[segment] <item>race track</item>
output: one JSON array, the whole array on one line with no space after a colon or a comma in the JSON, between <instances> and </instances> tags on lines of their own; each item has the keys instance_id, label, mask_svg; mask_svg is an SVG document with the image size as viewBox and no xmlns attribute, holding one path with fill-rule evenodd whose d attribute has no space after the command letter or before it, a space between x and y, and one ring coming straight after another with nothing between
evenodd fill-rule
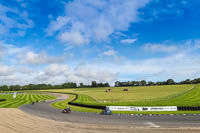
<instances>
[{"instance_id":1,"label":"race track","mask_svg":"<svg viewBox=\"0 0 200 133\"><path fill-rule=\"evenodd\" d=\"M115 125L121 125L133 127L142 127L163 128L183 128L187 127L192 128L199 128L200 126L200 115L117 115L117 114L109 116L96 114L92 113L72 112L71 114L65 114L61 113L61 110L52 108L50 105L53 102L61 100L59 99L57 100L39 103L32 105L31 104L20 107L20 111L21 110L27 113L45 118L57 121L76 123L98 124Z\"/></svg>"}]
</instances>

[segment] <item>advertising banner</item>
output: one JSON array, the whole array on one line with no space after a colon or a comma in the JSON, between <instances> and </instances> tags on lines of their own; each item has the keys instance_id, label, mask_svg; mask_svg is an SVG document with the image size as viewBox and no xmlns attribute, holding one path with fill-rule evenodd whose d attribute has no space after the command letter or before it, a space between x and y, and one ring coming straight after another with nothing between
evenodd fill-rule
<instances>
[{"instance_id":1,"label":"advertising banner","mask_svg":"<svg viewBox=\"0 0 200 133\"><path fill-rule=\"evenodd\" d=\"M154 106L150 107L144 106L145 107L135 106L108 106L110 110L115 111L177 111L177 106Z\"/></svg>"}]
</instances>

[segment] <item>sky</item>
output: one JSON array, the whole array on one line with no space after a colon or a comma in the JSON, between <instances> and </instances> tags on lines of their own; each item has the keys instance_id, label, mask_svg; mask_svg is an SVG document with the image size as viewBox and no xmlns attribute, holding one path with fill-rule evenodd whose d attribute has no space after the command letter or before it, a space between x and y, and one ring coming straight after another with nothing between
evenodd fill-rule
<instances>
[{"instance_id":1,"label":"sky","mask_svg":"<svg viewBox=\"0 0 200 133\"><path fill-rule=\"evenodd\" d=\"M176 81L199 78L200 76L200 0L0 0L0 85L7 85L16 84L20 85L29 84L39 84L43 83L50 84L61 84L65 82L72 82L88 84L92 81L103 82L109 82L112 86L115 81L131 81L135 80L162 81L172 78Z\"/></svg>"}]
</instances>

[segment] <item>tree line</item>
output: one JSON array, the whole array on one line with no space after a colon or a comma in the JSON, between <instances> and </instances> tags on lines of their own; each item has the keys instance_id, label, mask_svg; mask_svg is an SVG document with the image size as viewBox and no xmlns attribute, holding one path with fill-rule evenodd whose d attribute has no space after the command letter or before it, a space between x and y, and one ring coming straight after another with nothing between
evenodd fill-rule
<instances>
[{"instance_id":1,"label":"tree line","mask_svg":"<svg viewBox=\"0 0 200 133\"><path fill-rule=\"evenodd\" d=\"M62 85L58 85L44 84L36 84L22 85L24 86L18 85L4 85L0 86L0 91L11 91L26 90L38 90L53 89L59 89L74 88L82 88L97 87L110 87L109 83L97 83L96 81L92 81L91 84L92 85L85 85L82 83L81 82L78 86L77 83L70 82L61 84Z\"/></svg>"},{"instance_id":2,"label":"tree line","mask_svg":"<svg viewBox=\"0 0 200 133\"><path fill-rule=\"evenodd\" d=\"M166 81L157 81L159 82L147 81L143 80L139 81L130 81L124 82L116 81L115 83L115 87L119 87L132 86L147 86L162 85L169 85L184 84L199 84L200 82L200 78L198 78L193 80L187 79L183 81L177 82L176 83L173 79L169 79Z\"/></svg>"},{"instance_id":3,"label":"tree line","mask_svg":"<svg viewBox=\"0 0 200 133\"><path fill-rule=\"evenodd\" d=\"M4 85L0 86L0 91L10 91L27 90L37 90L54 89L60 89L75 88L79 88L102 87L110 87L109 83L97 83L96 81L92 81L90 85L86 85L82 83L79 84L71 82L61 84L61 85L42 84L36 84L22 85L24 86L18 85L13 85L7 86L9 85ZM176 82L172 79L168 79L167 81L157 81L159 82L147 81L143 80L139 81L133 81L121 82L119 81L115 82L115 87L135 86L146 86L163 85L168 85L185 84L199 84L200 82L200 78L192 80L188 79L180 82Z\"/></svg>"}]
</instances>

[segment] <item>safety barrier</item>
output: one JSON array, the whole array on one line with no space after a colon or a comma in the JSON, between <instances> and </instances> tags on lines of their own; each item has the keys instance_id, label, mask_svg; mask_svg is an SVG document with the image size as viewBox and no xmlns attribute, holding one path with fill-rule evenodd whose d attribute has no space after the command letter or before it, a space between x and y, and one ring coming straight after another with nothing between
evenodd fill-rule
<instances>
[{"instance_id":1,"label":"safety barrier","mask_svg":"<svg viewBox=\"0 0 200 133\"><path fill-rule=\"evenodd\" d=\"M200 106L198 107L193 107L187 106L183 106L181 107L177 107L177 110L180 111L200 111Z\"/></svg>"},{"instance_id":2,"label":"safety barrier","mask_svg":"<svg viewBox=\"0 0 200 133\"><path fill-rule=\"evenodd\" d=\"M75 95L75 98L70 102L67 103L70 105L79 106L80 107L84 107L96 109L105 109L105 106L91 105L78 103L73 102L76 101L78 98L78 94L71 93L69 94Z\"/></svg>"},{"instance_id":3,"label":"safety barrier","mask_svg":"<svg viewBox=\"0 0 200 133\"><path fill-rule=\"evenodd\" d=\"M77 106L82 107L92 108L95 109L105 109L105 106L92 105L84 104L77 103L69 102L68 104Z\"/></svg>"}]
</instances>

